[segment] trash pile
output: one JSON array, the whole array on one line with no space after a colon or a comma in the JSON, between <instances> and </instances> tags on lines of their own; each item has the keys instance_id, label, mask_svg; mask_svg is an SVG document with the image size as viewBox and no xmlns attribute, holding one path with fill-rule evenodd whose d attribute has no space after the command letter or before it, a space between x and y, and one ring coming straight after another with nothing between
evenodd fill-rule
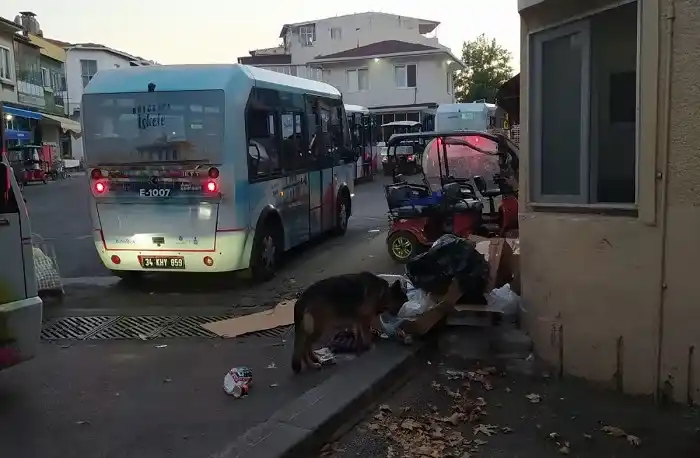
<instances>
[{"instance_id":1,"label":"trash pile","mask_svg":"<svg viewBox=\"0 0 700 458\"><path fill-rule=\"evenodd\" d=\"M517 256L506 239L492 239L477 243L449 234L439 238L428 251L412 259L406 266L406 275L379 275L390 283L400 280L408 297L407 301L395 316L384 314L375 322L376 331L382 338L398 337L408 343L411 335L421 335L427 332L446 315L461 316L473 314L515 318L521 310L517 270Z\"/></svg>"}]
</instances>

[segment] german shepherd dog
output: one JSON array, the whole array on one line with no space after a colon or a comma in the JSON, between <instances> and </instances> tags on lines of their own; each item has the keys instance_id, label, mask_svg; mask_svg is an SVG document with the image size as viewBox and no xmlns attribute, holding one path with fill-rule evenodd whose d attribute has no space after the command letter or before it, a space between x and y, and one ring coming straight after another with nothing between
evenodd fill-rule
<instances>
[{"instance_id":1,"label":"german shepherd dog","mask_svg":"<svg viewBox=\"0 0 700 458\"><path fill-rule=\"evenodd\" d=\"M301 372L303 362L309 367L320 368L320 364L313 352L312 346L325 332L342 327L354 327L358 352L370 347L371 343L371 323L376 316L386 311L396 314L407 300L407 296L398 280L391 285L380 277L368 272L335 276L318 281L305 290L295 304L294 309L295 338L292 360L292 368L295 373Z\"/></svg>"}]
</instances>

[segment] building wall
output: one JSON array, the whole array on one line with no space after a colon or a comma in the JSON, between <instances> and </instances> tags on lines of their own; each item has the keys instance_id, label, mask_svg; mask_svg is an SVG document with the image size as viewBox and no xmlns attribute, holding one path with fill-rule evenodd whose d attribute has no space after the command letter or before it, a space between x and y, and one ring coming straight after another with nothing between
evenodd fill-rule
<instances>
[{"instance_id":1,"label":"building wall","mask_svg":"<svg viewBox=\"0 0 700 458\"><path fill-rule=\"evenodd\" d=\"M447 55L438 56L432 55L390 59L386 58L377 61L373 59L352 61L335 64L324 64L324 74L326 82L336 87L342 92L345 103L364 106L369 108L387 106L410 105L432 103L450 103L454 100L447 84ZM394 65L416 64L416 88L396 88L394 73ZM360 92L348 92L347 71L359 68L368 69L369 73L369 90Z\"/></svg>"},{"instance_id":2,"label":"building wall","mask_svg":"<svg viewBox=\"0 0 700 458\"><path fill-rule=\"evenodd\" d=\"M437 47L442 47L436 38L429 38L419 33L419 19L382 13L361 13L316 21L316 42L311 46L302 46L297 35L291 35L295 30L288 32L288 42L293 64L303 65L320 55L326 55L365 45L387 40L396 40L414 43L419 43ZM331 39L331 28L338 28L342 30L340 39Z\"/></svg>"},{"instance_id":3,"label":"building wall","mask_svg":"<svg viewBox=\"0 0 700 458\"><path fill-rule=\"evenodd\" d=\"M8 33L0 32L0 46L1 46L10 50L10 56L12 61L10 64L12 71L12 84L6 84L8 82L0 81L0 101L17 102L16 83L16 75L14 57L14 46L12 36L12 34Z\"/></svg>"},{"instance_id":4,"label":"building wall","mask_svg":"<svg viewBox=\"0 0 700 458\"><path fill-rule=\"evenodd\" d=\"M637 170L638 194L635 216L614 216L602 205L597 209L548 207L530 202L529 93L529 62L528 33L614 2L603 0L592 0L582 7L580 2L543 2L522 12L521 95L521 250L523 298L527 311L526 322L539 354L552 363L560 364L564 372L612 385L621 382L625 392L652 393L659 387L679 401L687 401L690 392L695 403L700 397L697 382L689 387L689 381L700 380L700 362L693 350L700 339L700 283L696 281L693 253L700 253L697 230L700 225L700 160L697 151L700 135L693 126L700 108L700 94L697 90L700 65L700 30L695 26L700 19L700 0L676 2L674 40L665 31L668 23L661 18L671 0L644 0L640 49L643 56L640 75L640 134ZM666 129L666 113L670 113L670 130ZM670 87L665 73L670 68Z\"/></svg>"}]
</instances>

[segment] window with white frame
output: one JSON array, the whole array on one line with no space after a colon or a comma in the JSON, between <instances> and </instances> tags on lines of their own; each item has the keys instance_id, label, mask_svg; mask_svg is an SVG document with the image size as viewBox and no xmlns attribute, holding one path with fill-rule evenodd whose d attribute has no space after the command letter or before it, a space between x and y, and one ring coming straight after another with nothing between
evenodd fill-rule
<instances>
[{"instance_id":1,"label":"window with white frame","mask_svg":"<svg viewBox=\"0 0 700 458\"><path fill-rule=\"evenodd\" d=\"M11 59L10 48L0 47L0 79L11 80L12 78L11 63L12 65Z\"/></svg>"},{"instance_id":2,"label":"window with white frame","mask_svg":"<svg viewBox=\"0 0 700 458\"><path fill-rule=\"evenodd\" d=\"M52 89L50 72L48 68L42 67L41 68L42 84L45 89L47 88L51 88Z\"/></svg>"},{"instance_id":3,"label":"window with white frame","mask_svg":"<svg viewBox=\"0 0 700 458\"><path fill-rule=\"evenodd\" d=\"M86 87L89 82L94 76L97 72L97 60L80 60L81 68L81 75L83 87Z\"/></svg>"},{"instance_id":4,"label":"window with white frame","mask_svg":"<svg viewBox=\"0 0 700 458\"><path fill-rule=\"evenodd\" d=\"M395 65L394 70L395 84L397 88L412 88L416 87L417 79L417 73L415 64L409 64L405 65Z\"/></svg>"},{"instance_id":5,"label":"window with white frame","mask_svg":"<svg viewBox=\"0 0 700 458\"><path fill-rule=\"evenodd\" d=\"M452 70L448 66L446 74L446 90L448 94L452 94L453 90L453 74Z\"/></svg>"},{"instance_id":6,"label":"window with white frame","mask_svg":"<svg viewBox=\"0 0 700 458\"><path fill-rule=\"evenodd\" d=\"M299 26L299 39L302 46L313 46L313 44L316 40L316 32L315 24Z\"/></svg>"},{"instance_id":7,"label":"window with white frame","mask_svg":"<svg viewBox=\"0 0 700 458\"><path fill-rule=\"evenodd\" d=\"M346 71L347 77L347 82L348 92L360 92L369 90L369 86L368 69L364 68L365 69L355 69Z\"/></svg>"},{"instance_id":8,"label":"window with white frame","mask_svg":"<svg viewBox=\"0 0 700 458\"><path fill-rule=\"evenodd\" d=\"M341 40L342 38L342 29L338 27L332 27L330 30L330 35L332 40Z\"/></svg>"},{"instance_id":9,"label":"window with white frame","mask_svg":"<svg viewBox=\"0 0 700 458\"><path fill-rule=\"evenodd\" d=\"M530 67L531 93L529 99L531 174L531 199L535 202L569 204L631 204L636 203L638 126L638 6L636 1L609 9L576 22L532 34L530 40L532 61Z\"/></svg>"}]
</instances>

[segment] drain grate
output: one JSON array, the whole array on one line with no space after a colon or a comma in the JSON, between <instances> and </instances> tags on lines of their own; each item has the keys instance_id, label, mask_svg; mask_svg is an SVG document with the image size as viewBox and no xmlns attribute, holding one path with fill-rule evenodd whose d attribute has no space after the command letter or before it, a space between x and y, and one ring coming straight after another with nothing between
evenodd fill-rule
<instances>
[{"instance_id":1,"label":"drain grate","mask_svg":"<svg viewBox=\"0 0 700 458\"><path fill-rule=\"evenodd\" d=\"M125 340L167 338L184 338L191 337L218 338L219 336L205 329L200 325L208 323L233 318L234 314L212 316L93 316L65 317L45 322L41 334L42 340ZM271 339L283 339L293 332L293 325L289 325L242 335L238 338L253 337Z\"/></svg>"},{"instance_id":2,"label":"drain grate","mask_svg":"<svg viewBox=\"0 0 700 458\"><path fill-rule=\"evenodd\" d=\"M124 316L118 318L116 321L88 336L89 339L149 339L157 336L160 331L174 321L179 317L159 316Z\"/></svg>"},{"instance_id":3,"label":"drain grate","mask_svg":"<svg viewBox=\"0 0 700 458\"><path fill-rule=\"evenodd\" d=\"M47 340L72 339L83 339L92 333L117 320L119 317L105 316L88 316L86 317L65 317L50 321L44 324L41 334L42 339Z\"/></svg>"},{"instance_id":4,"label":"drain grate","mask_svg":"<svg viewBox=\"0 0 700 458\"><path fill-rule=\"evenodd\" d=\"M231 315L226 315L222 316L185 316L161 330L158 337L163 338L194 337L201 337L218 338L219 336L200 326L204 324L227 319L234 317Z\"/></svg>"}]
</instances>

